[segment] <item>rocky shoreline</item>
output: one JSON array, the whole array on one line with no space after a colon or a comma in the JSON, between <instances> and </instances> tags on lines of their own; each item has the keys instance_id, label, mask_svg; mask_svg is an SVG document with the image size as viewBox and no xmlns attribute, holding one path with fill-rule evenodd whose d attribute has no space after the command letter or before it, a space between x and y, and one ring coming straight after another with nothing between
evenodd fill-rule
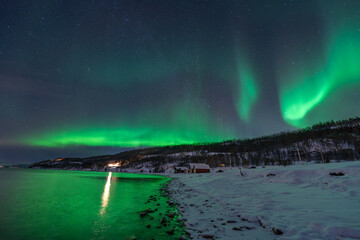
<instances>
[{"instance_id":1,"label":"rocky shoreline","mask_svg":"<svg viewBox=\"0 0 360 240\"><path fill-rule=\"evenodd\" d=\"M178 210L178 205L175 201L171 200L171 191L169 187L170 179L167 183L163 184L159 190L159 195L154 194L149 197L145 204L151 204L157 206L155 207L146 209L137 213L140 218L147 218L154 223L146 225L146 228L165 228L167 233L171 239L179 239L181 240L190 239L190 233L185 230L185 221L181 217ZM166 203L168 204L168 208L165 214L159 212L157 207L159 207L161 203L156 203L160 197L168 199ZM158 221L155 220L155 216L161 219Z\"/></svg>"}]
</instances>

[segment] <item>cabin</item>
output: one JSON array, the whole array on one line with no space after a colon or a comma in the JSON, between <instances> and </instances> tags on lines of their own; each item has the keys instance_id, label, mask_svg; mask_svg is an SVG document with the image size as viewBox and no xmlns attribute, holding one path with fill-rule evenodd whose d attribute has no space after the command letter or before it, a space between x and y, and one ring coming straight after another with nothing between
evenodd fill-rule
<instances>
[{"instance_id":1,"label":"cabin","mask_svg":"<svg viewBox=\"0 0 360 240\"><path fill-rule=\"evenodd\" d=\"M210 169L209 165L201 163L190 163L189 166L189 173L210 173Z\"/></svg>"}]
</instances>

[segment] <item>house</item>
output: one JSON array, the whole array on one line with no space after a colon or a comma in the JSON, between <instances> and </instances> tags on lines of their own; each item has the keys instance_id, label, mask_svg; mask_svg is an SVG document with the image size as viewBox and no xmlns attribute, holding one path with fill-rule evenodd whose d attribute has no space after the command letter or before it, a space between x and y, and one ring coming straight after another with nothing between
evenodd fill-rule
<instances>
[{"instance_id":1,"label":"house","mask_svg":"<svg viewBox=\"0 0 360 240\"><path fill-rule=\"evenodd\" d=\"M189 172L189 168L185 167L174 167L174 173L188 173Z\"/></svg>"},{"instance_id":2,"label":"house","mask_svg":"<svg viewBox=\"0 0 360 240\"><path fill-rule=\"evenodd\" d=\"M189 166L189 173L210 173L210 169L209 165L201 163L190 163Z\"/></svg>"}]
</instances>

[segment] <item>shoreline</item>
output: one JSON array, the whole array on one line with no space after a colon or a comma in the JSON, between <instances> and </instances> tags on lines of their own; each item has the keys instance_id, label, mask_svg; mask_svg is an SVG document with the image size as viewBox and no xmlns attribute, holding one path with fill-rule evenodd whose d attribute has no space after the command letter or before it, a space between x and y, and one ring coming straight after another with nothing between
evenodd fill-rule
<instances>
[{"instance_id":1,"label":"shoreline","mask_svg":"<svg viewBox=\"0 0 360 240\"><path fill-rule=\"evenodd\" d=\"M325 239L351 238L360 239L360 226L355 223L360 221L360 192L355 186L360 186L360 161L320 164L311 164L283 166L266 166L265 168L245 169L244 176L240 176L239 168L227 168L221 173L195 174L144 173L133 173L135 174L165 176L170 180L161 189L169 199L168 203L170 207L175 207L179 216L169 219L177 221L182 225L186 235L182 238L203 239L237 239L241 237L247 239ZM342 173L346 176L336 175L332 176L331 173ZM332 206L345 206L344 210ZM333 219L338 219L334 226ZM358 211L352 211L352 209L359 209ZM331 209L330 213L327 209Z\"/></svg>"}]
</instances>

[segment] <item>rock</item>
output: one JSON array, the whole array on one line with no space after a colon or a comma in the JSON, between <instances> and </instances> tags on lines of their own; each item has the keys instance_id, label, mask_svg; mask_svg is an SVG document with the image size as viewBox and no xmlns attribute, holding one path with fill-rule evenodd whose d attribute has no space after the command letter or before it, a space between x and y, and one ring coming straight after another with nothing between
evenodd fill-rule
<instances>
[{"instance_id":1,"label":"rock","mask_svg":"<svg viewBox=\"0 0 360 240\"><path fill-rule=\"evenodd\" d=\"M265 226L259 218L258 221L258 222L261 227L265 228Z\"/></svg>"},{"instance_id":2,"label":"rock","mask_svg":"<svg viewBox=\"0 0 360 240\"><path fill-rule=\"evenodd\" d=\"M332 176L343 176L346 175L342 172L330 172L329 175Z\"/></svg>"},{"instance_id":3,"label":"rock","mask_svg":"<svg viewBox=\"0 0 360 240\"><path fill-rule=\"evenodd\" d=\"M128 240L136 240L136 237L135 236L131 236L131 237L125 239Z\"/></svg>"},{"instance_id":4,"label":"rock","mask_svg":"<svg viewBox=\"0 0 360 240\"><path fill-rule=\"evenodd\" d=\"M171 201L167 201L167 202L169 205L170 206L174 206L175 204L175 203Z\"/></svg>"},{"instance_id":5,"label":"rock","mask_svg":"<svg viewBox=\"0 0 360 240\"><path fill-rule=\"evenodd\" d=\"M175 217L175 213L167 213L166 216L170 218L174 218Z\"/></svg>"},{"instance_id":6,"label":"rock","mask_svg":"<svg viewBox=\"0 0 360 240\"><path fill-rule=\"evenodd\" d=\"M275 235L282 235L283 233L281 230L274 227L273 226L272 230Z\"/></svg>"},{"instance_id":7,"label":"rock","mask_svg":"<svg viewBox=\"0 0 360 240\"><path fill-rule=\"evenodd\" d=\"M214 235L209 234L205 234L201 236L204 238L207 239L214 239Z\"/></svg>"},{"instance_id":8,"label":"rock","mask_svg":"<svg viewBox=\"0 0 360 240\"><path fill-rule=\"evenodd\" d=\"M236 227L233 227L232 230L238 231L242 231L242 230L241 226L240 228Z\"/></svg>"},{"instance_id":9,"label":"rock","mask_svg":"<svg viewBox=\"0 0 360 240\"><path fill-rule=\"evenodd\" d=\"M164 226L166 226L167 222L166 218L164 216L161 220L161 224Z\"/></svg>"},{"instance_id":10,"label":"rock","mask_svg":"<svg viewBox=\"0 0 360 240\"><path fill-rule=\"evenodd\" d=\"M233 220L228 220L227 223L237 223L237 221Z\"/></svg>"},{"instance_id":11,"label":"rock","mask_svg":"<svg viewBox=\"0 0 360 240\"><path fill-rule=\"evenodd\" d=\"M141 212L140 215L141 219L142 218L148 215L148 213Z\"/></svg>"},{"instance_id":12,"label":"rock","mask_svg":"<svg viewBox=\"0 0 360 240\"><path fill-rule=\"evenodd\" d=\"M144 210L139 213L141 218L142 218L149 215L149 213L153 213L154 211L153 210L149 208L149 209Z\"/></svg>"}]
</instances>

